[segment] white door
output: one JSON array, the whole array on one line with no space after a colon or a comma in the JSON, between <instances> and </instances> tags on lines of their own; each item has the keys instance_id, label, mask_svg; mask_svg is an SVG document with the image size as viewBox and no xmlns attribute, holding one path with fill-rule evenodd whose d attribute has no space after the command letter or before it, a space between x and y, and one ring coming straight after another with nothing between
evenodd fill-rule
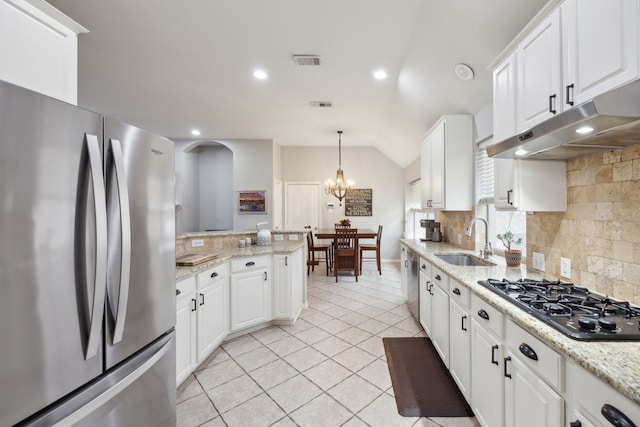
<instances>
[{"instance_id":1,"label":"white door","mask_svg":"<svg viewBox=\"0 0 640 427\"><path fill-rule=\"evenodd\" d=\"M275 230L281 230L283 225L283 208L282 203L283 199L282 188L282 182L279 180L274 180L274 185L273 208L273 222Z\"/></svg>"},{"instance_id":2,"label":"white door","mask_svg":"<svg viewBox=\"0 0 640 427\"><path fill-rule=\"evenodd\" d=\"M316 183L285 183L286 197L286 210L285 214L286 222L286 229L291 230L302 229L306 226L311 225L313 230L317 230L320 223L319 212L319 204L320 184Z\"/></svg>"}]
</instances>

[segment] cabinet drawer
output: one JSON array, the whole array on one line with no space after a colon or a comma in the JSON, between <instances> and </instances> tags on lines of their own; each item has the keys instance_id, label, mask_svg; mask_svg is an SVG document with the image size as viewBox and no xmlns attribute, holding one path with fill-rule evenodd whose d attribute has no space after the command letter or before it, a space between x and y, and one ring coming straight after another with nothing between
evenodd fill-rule
<instances>
[{"instance_id":1,"label":"cabinet drawer","mask_svg":"<svg viewBox=\"0 0 640 427\"><path fill-rule=\"evenodd\" d=\"M467 287L456 280L450 277L449 282L450 289L449 293L451 300L456 301L461 307L468 308L470 299L470 292Z\"/></svg>"},{"instance_id":2,"label":"cabinet drawer","mask_svg":"<svg viewBox=\"0 0 640 427\"><path fill-rule=\"evenodd\" d=\"M562 391L563 387L564 369L563 357L557 353L541 341L511 321L507 319L505 331L505 341L508 346L519 359L535 373L547 383L557 390Z\"/></svg>"},{"instance_id":3,"label":"cabinet drawer","mask_svg":"<svg viewBox=\"0 0 640 427\"><path fill-rule=\"evenodd\" d=\"M176 298L178 302L183 298L187 297L192 297L196 289L196 279L195 275L190 277L182 280L176 283Z\"/></svg>"},{"instance_id":4,"label":"cabinet drawer","mask_svg":"<svg viewBox=\"0 0 640 427\"><path fill-rule=\"evenodd\" d=\"M432 273L431 277L433 283L437 285L443 290L447 293L449 292L449 276L437 267L434 265L432 268Z\"/></svg>"},{"instance_id":5,"label":"cabinet drawer","mask_svg":"<svg viewBox=\"0 0 640 427\"><path fill-rule=\"evenodd\" d=\"M226 262L224 263L209 269L197 274L197 283L198 289L202 289L211 283L217 280L221 280L228 275L228 265Z\"/></svg>"},{"instance_id":6,"label":"cabinet drawer","mask_svg":"<svg viewBox=\"0 0 640 427\"><path fill-rule=\"evenodd\" d=\"M427 261L423 258L420 258L419 263L420 261L419 267L419 271L427 275L427 277L431 277L432 271L432 267L431 263Z\"/></svg>"},{"instance_id":7,"label":"cabinet drawer","mask_svg":"<svg viewBox=\"0 0 640 427\"><path fill-rule=\"evenodd\" d=\"M252 269L259 268L267 268L269 264L269 256L263 255L261 256L247 257L231 260L231 272L240 272Z\"/></svg>"},{"instance_id":8,"label":"cabinet drawer","mask_svg":"<svg viewBox=\"0 0 640 427\"><path fill-rule=\"evenodd\" d=\"M503 338L503 317L502 313L485 301L473 293L471 296L471 317L477 320L477 322L493 332L498 338Z\"/></svg>"}]
</instances>

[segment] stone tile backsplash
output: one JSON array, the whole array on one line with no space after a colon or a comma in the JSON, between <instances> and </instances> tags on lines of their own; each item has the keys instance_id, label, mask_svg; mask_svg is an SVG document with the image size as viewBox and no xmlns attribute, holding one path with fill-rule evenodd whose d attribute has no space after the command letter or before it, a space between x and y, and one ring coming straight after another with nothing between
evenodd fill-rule
<instances>
[{"instance_id":1,"label":"stone tile backsplash","mask_svg":"<svg viewBox=\"0 0 640 427\"><path fill-rule=\"evenodd\" d=\"M554 278L560 278L560 257L569 258L571 262L571 280L577 284L610 296L640 304L640 144L623 149L567 161L567 211L560 213L535 213L527 216L527 253L538 252L545 254L546 274ZM528 257L527 266L532 269L532 257Z\"/></svg>"}]
</instances>

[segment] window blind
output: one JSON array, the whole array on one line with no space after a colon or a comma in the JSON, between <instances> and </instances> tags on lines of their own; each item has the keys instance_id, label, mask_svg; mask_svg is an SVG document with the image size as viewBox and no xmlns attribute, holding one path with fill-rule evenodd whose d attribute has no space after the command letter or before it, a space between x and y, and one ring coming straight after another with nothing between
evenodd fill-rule
<instances>
[{"instance_id":1,"label":"window blind","mask_svg":"<svg viewBox=\"0 0 640 427\"><path fill-rule=\"evenodd\" d=\"M411 194L410 209L421 209L421 179L416 179L410 183L411 189Z\"/></svg>"},{"instance_id":2,"label":"window blind","mask_svg":"<svg viewBox=\"0 0 640 427\"><path fill-rule=\"evenodd\" d=\"M490 145L493 141L491 137L477 144L475 156L475 172L476 194L476 200L477 204L491 204L494 200L494 164L493 159L489 158L486 152L486 147Z\"/></svg>"}]
</instances>

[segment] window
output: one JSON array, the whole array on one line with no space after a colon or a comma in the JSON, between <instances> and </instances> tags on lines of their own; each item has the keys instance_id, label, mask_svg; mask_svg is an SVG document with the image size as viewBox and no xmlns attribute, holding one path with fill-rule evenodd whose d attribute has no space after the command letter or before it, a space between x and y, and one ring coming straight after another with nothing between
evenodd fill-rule
<instances>
[{"instance_id":1,"label":"window","mask_svg":"<svg viewBox=\"0 0 640 427\"><path fill-rule=\"evenodd\" d=\"M488 204L493 203L494 197L494 164L493 159L489 158L486 152L486 147L490 145L493 142L492 137L477 144L475 159L475 164L476 200L477 204Z\"/></svg>"},{"instance_id":2,"label":"window","mask_svg":"<svg viewBox=\"0 0 640 427\"><path fill-rule=\"evenodd\" d=\"M407 207L411 210L407 220L410 221L407 228L407 232L415 239L424 238L425 229L420 226L420 219L434 219L434 214L431 212L423 212L421 206L422 188L421 179L416 179L410 183L410 200Z\"/></svg>"}]
</instances>

